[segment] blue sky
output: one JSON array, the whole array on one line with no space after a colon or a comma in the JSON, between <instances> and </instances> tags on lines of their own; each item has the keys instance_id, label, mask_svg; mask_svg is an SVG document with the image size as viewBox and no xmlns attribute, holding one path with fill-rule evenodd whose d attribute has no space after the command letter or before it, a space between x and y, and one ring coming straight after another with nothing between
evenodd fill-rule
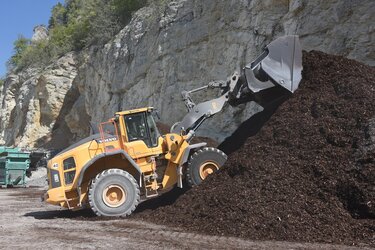
<instances>
[{"instance_id":1,"label":"blue sky","mask_svg":"<svg viewBox=\"0 0 375 250\"><path fill-rule=\"evenodd\" d=\"M3 77L6 73L6 62L12 54L13 48L13 43L21 34L27 38L31 38L35 26L39 24L43 24L47 25L51 12L52 7L59 2L65 2L62 0L1 0L0 3L0 77Z\"/></svg>"}]
</instances>

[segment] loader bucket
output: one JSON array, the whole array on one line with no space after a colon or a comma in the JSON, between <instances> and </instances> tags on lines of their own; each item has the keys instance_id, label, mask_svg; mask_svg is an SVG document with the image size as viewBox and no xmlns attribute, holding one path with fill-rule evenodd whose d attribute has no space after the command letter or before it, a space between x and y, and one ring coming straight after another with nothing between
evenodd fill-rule
<instances>
[{"instance_id":1,"label":"loader bucket","mask_svg":"<svg viewBox=\"0 0 375 250\"><path fill-rule=\"evenodd\" d=\"M278 85L279 85L293 93L297 89L302 77L302 52L298 36L284 36L273 41L267 46L259 57L245 67L245 74L248 86L251 91L256 92Z\"/></svg>"}]
</instances>

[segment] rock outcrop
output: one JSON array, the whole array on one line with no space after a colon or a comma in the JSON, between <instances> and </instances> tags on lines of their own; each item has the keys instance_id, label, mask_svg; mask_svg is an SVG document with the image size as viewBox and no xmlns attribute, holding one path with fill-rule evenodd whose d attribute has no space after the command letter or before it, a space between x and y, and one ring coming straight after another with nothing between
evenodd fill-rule
<instances>
[{"instance_id":1,"label":"rock outcrop","mask_svg":"<svg viewBox=\"0 0 375 250\"><path fill-rule=\"evenodd\" d=\"M43 25L37 25L33 30L33 35L31 39L31 40L33 43L45 40L46 39L48 39L48 32L47 28Z\"/></svg>"},{"instance_id":2,"label":"rock outcrop","mask_svg":"<svg viewBox=\"0 0 375 250\"><path fill-rule=\"evenodd\" d=\"M72 63L63 70L65 74L57 75L50 67L60 67L58 62L44 70L31 74L23 72L17 75L9 75L1 95L2 105L0 130L3 141L8 145L19 145L59 147L85 136L89 133L89 122L97 123L111 117L115 111L145 106L153 106L159 109L163 123L171 125L182 118L186 112L180 96L180 91L201 86L213 80L223 80L255 58L264 46L277 37L286 34L298 34L304 50L319 50L329 53L343 55L375 66L373 45L374 31L374 17L370 10L375 8L375 4L372 0L349 1L265 0L218 1L178 0L167 4L155 3L136 12L128 25L103 47L92 47L81 53L79 63L75 63L72 56L67 56ZM253 102L236 108L228 107L226 112L219 114L202 126L200 134L220 141L231 133L241 122L262 109ZM194 100L201 101L218 93L207 92L194 95Z\"/></svg>"},{"instance_id":3,"label":"rock outcrop","mask_svg":"<svg viewBox=\"0 0 375 250\"><path fill-rule=\"evenodd\" d=\"M1 102L0 119L0 124L1 138L0 144L15 145L22 147L33 146L45 146L44 144L48 142L53 130L61 130L64 125L64 117L69 114L69 110L65 107L69 98L74 95L74 88L72 88L72 83L77 74L75 56L72 52L58 60L53 64L43 70L37 69L28 69L16 75L10 74L6 79L0 97ZM72 134L65 134L66 138L72 137ZM63 136L61 139L66 140Z\"/></svg>"}]
</instances>

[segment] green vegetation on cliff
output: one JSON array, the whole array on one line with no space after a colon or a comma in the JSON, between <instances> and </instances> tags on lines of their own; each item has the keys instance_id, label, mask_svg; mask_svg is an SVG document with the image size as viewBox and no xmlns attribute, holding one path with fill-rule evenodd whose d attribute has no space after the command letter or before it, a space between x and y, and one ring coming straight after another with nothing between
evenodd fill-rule
<instances>
[{"instance_id":1,"label":"green vegetation on cliff","mask_svg":"<svg viewBox=\"0 0 375 250\"><path fill-rule=\"evenodd\" d=\"M131 19L131 13L144 6L148 0L65 0L64 4L59 3L53 7L48 27L49 34L47 39L35 41L32 41L21 36L14 42L14 53L8 62L9 68L13 70L18 71L28 66L33 66L37 67L42 66L70 51L78 51L90 45L102 45L113 37Z\"/></svg>"}]
</instances>

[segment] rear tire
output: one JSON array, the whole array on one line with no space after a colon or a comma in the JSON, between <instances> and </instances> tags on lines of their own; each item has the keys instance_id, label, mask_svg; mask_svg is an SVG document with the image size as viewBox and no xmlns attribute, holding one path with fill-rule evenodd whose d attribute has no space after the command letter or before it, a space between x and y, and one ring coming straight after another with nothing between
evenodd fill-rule
<instances>
[{"instance_id":1,"label":"rear tire","mask_svg":"<svg viewBox=\"0 0 375 250\"><path fill-rule=\"evenodd\" d=\"M195 152L190 158L186 169L185 178L187 185L191 187L198 185L210 174L214 173L223 166L227 159L227 155L220 150L212 147L204 147Z\"/></svg>"},{"instance_id":2,"label":"rear tire","mask_svg":"<svg viewBox=\"0 0 375 250\"><path fill-rule=\"evenodd\" d=\"M134 211L139 202L140 196L139 186L133 176L121 169L108 169L98 174L90 186L88 198L89 204L94 213L99 216L128 216Z\"/></svg>"}]
</instances>

